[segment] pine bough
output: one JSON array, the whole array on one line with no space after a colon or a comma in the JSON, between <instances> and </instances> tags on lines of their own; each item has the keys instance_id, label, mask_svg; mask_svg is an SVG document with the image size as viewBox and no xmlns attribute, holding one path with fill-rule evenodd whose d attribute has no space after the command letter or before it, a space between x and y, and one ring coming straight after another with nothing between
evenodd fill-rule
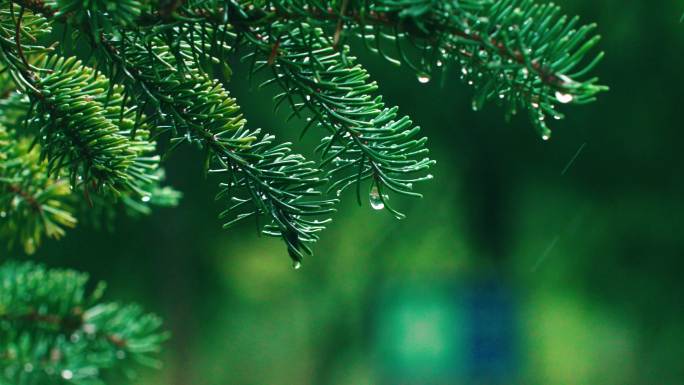
<instances>
[{"instance_id":1,"label":"pine bough","mask_svg":"<svg viewBox=\"0 0 684 385\"><path fill-rule=\"evenodd\" d=\"M367 188L370 205L402 219L403 214L390 203L390 194L418 196L417 183L432 179L426 139L411 119L383 101L377 86L349 50L348 40L356 39L394 65L408 65L422 84L449 70L473 88L472 108L479 111L488 101L503 106L507 117L524 113L544 141L551 137L550 121L563 118L562 105L591 103L605 89L590 73L604 55L592 53L599 40L593 24L581 25L577 17L569 18L554 4L538 4L531 0L103 0L0 0L0 235L11 248L19 246L31 254L45 237L58 238L85 217L100 223L122 207L128 213L148 213L152 206L175 206L181 194L165 185L158 143L169 156L177 146L193 145L205 154L202 168L218 185L217 199L225 202L225 228L240 220L253 219L259 232L281 238L297 268L329 221L344 190L353 189L360 203ZM111 338L100 338L101 326L86 315L125 317L138 311L95 304L97 296L86 298L82 292L83 276L71 272L47 271L40 266L9 264L0 271L0 339L0 380L12 383L39 383L41 376L57 376L67 383L100 384L99 371L112 366ZM231 71L227 59L236 56L248 63L250 77L275 90L274 108L288 108L291 119L301 120L302 134L320 135L320 142L311 161L269 133L250 127L228 90ZM64 367L66 352L84 352L94 349L93 360ZM38 277L48 277L55 290L46 292ZM150 321L140 332L156 331L157 321ZM86 342L68 344L74 334ZM145 346L156 348L162 337Z\"/></svg>"}]
</instances>

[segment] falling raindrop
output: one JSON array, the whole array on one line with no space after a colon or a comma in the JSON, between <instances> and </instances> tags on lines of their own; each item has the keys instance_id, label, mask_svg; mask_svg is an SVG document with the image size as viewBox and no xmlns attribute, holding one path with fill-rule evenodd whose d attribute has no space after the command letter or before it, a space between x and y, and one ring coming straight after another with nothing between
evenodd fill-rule
<instances>
[{"instance_id":1,"label":"falling raindrop","mask_svg":"<svg viewBox=\"0 0 684 385\"><path fill-rule=\"evenodd\" d=\"M369 197L370 204L373 209L377 210L381 210L385 208L384 202L381 196L380 195L379 190L377 186L373 186L371 189Z\"/></svg>"},{"instance_id":2,"label":"falling raindrop","mask_svg":"<svg viewBox=\"0 0 684 385\"><path fill-rule=\"evenodd\" d=\"M429 75L425 73L419 73L417 77L419 83L424 84L428 83L431 79Z\"/></svg>"},{"instance_id":3,"label":"falling raindrop","mask_svg":"<svg viewBox=\"0 0 684 385\"><path fill-rule=\"evenodd\" d=\"M561 103L566 104L572 102L574 98L573 95L569 94L566 94L559 91L556 91L555 96L557 100Z\"/></svg>"}]
</instances>

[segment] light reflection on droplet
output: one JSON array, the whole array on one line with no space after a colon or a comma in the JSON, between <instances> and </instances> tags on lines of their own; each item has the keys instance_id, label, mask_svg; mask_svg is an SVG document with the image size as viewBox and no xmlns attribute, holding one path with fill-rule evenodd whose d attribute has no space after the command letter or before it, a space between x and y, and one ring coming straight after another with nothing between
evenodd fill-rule
<instances>
[{"instance_id":1,"label":"light reflection on droplet","mask_svg":"<svg viewBox=\"0 0 684 385\"><path fill-rule=\"evenodd\" d=\"M572 102L574 99L573 95L560 92L561 91L556 91L555 96L558 101L559 102L565 104Z\"/></svg>"},{"instance_id":2,"label":"light reflection on droplet","mask_svg":"<svg viewBox=\"0 0 684 385\"><path fill-rule=\"evenodd\" d=\"M385 208L384 202L380 195L379 190L377 186L373 186L370 193L369 198L370 203L371 207L375 210L381 210Z\"/></svg>"}]
</instances>

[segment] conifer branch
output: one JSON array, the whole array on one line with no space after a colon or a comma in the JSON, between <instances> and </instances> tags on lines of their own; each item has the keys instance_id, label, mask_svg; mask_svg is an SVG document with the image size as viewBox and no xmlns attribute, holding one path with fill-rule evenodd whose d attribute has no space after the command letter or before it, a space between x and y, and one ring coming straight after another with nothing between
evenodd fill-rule
<instances>
[{"instance_id":1,"label":"conifer branch","mask_svg":"<svg viewBox=\"0 0 684 385\"><path fill-rule=\"evenodd\" d=\"M327 219L319 220L310 218L329 214L334 211L335 200L320 198L318 187L327 182L314 167L313 162L308 162L300 155L292 153L288 143L274 144L272 135L262 135L259 130L247 130L238 106L219 82L211 80L190 61L179 59L191 55L189 45L184 48L184 56L176 56L160 39L149 42L125 37L120 41L103 40L109 62L115 66L111 69L122 74L122 80L138 87L136 96L147 101L156 113L150 116L158 126L169 127L173 148L184 142L198 144L206 153L205 166L209 172L224 175L218 198L227 198L231 205L220 216L227 219L224 228L238 221L252 217L263 216L267 218L262 231L266 234L283 238L294 262L298 263L312 250L305 244L319 239L316 233L324 229Z\"/></svg>"},{"instance_id":2,"label":"conifer branch","mask_svg":"<svg viewBox=\"0 0 684 385\"><path fill-rule=\"evenodd\" d=\"M343 52L338 52L334 45L319 29L307 29L305 25L297 23L275 23L266 30L242 31L245 41L256 50L245 58L253 60L253 71L270 70L274 75L262 85L277 84L284 91L275 97L276 106L287 100L293 109L293 115L300 115L307 109L310 115L303 133L314 125L319 125L330 133L318 148L322 158L321 164L329 169L328 173L334 180L327 189L339 195L345 188L356 185L358 197L361 201L360 186L361 180L372 179L370 198L373 208L384 207L401 219L402 214L389 205L387 192L393 191L401 194L421 196L413 191L413 183L432 178L428 175L411 176L426 171L434 162L427 157L426 138L415 138L420 128L414 126L408 117L397 118L397 108L387 108L380 97L373 95L377 88L377 83L368 82L369 75L348 53L348 47L343 47Z\"/></svg>"},{"instance_id":3,"label":"conifer branch","mask_svg":"<svg viewBox=\"0 0 684 385\"><path fill-rule=\"evenodd\" d=\"M86 290L88 276L71 270L47 269L38 264L7 262L0 266L0 328L0 383L9 383L17 385L32 384L102 384L105 375L116 372L127 372L139 365L158 366L156 355L162 342L169 336L160 330L161 322L157 316L144 313L137 305L123 305L101 302L105 284L100 283L92 293Z\"/></svg>"},{"instance_id":4,"label":"conifer branch","mask_svg":"<svg viewBox=\"0 0 684 385\"><path fill-rule=\"evenodd\" d=\"M74 227L76 223L69 197L71 193L68 181L48 176L46 163L40 161L39 148L31 149L30 140L20 138L0 124L0 235L9 240L9 247L18 242L28 254L33 253L43 237L59 238L65 234L65 228Z\"/></svg>"},{"instance_id":5,"label":"conifer branch","mask_svg":"<svg viewBox=\"0 0 684 385\"><path fill-rule=\"evenodd\" d=\"M340 29L360 37L371 51L378 53L392 63L408 65L416 71L419 81L426 83L435 72L444 71L453 66L458 68L463 80L476 89L472 107L479 111L487 101L494 101L505 106L509 117L521 109L527 111L532 123L543 138L548 139L551 133L545 118L562 119L564 115L556 110L560 104L585 104L595 100L596 94L606 91L607 87L598 84L598 78L585 78L604 56L602 52L590 58L586 58L601 38L591 34L596 28L595 24L580 26L578 17L569 18L561 13L561 8L552 4L538 4L531 0L471 0L467 1L401 0L352 1L343 8L343 1L273 0L263 2L243 1L228 1L224 2L232 23L253 28L269 28L275 23L293 21L324 29L328 36L344 36ZM210 8L206 1L190 1L186 7L190 16L209 18L219 23L223 11ZM344 38L330 39L335 43Z\"/></svg>"},{"instance_id":6,"label":"conifer branch","mask_svg":"<svg viewBox=\"0 0 684 385\"><path fill-rule=\"evenodd\" d=\"M420 82L428 82L436 73L454 67L475 90L473 109L481 109L488 100L505 106L508 116L524 110L544 140L549 138L548 118L561 119L560 104L592 102L597 94L607 89L588 75L603 55L588 56L600 38L592 35L596 25L579 26L577 18L567 18L556 5L540 5L531 0L365 0L237 0L133 1L119 2L68 0L18 0L8 9L47 22L65 23L99 53L91 60L108 69L108 81L126 84L125 95L144 101L134 122L158 127L153 134L170 133L172 148L184 142L194 143L206 151L205 168L230 177L219 194L235 201L230 211L252 205L252 209L237 213L237 219L265 215L275 225L263 231L284 237L296 262L302 258L303 242L315 240L313 234L322 229L321 222L301 220L302 216L329 214L335 201L318 197L318 187L327 183L327 191L338 192L354 185L361 200L361 182L371 180L370 205L403 216L388 204L388 192L419 196L413 183L432 178L426 171L433 162L427 156L426 139L417 136L419 129L406 117L399 117L396 108L386 107L367 74L351 55L345 42L349 36L358 36L369 48L395 64L404 64L414 69ZM329 132L318 149L323 156L318 167L326 170L327 177L318 176L314 166L298 155L291 155L289 148L271 144L272 137L246 128L234 100L214 77L210 64L222 63L222 70L230 72L224 57L242 47L248 47L253 72L270 73L263 85L276 84L284 91L275 98L276 107L287 102L296 116L308 119L303 132L315 125ZM46 76L22 59L40 53L41 47L27 46L17 31L0 42L17 83L41 102L37 81ZM39 50L22 56L17 47ZM8 25L21 30L15 14ZM76 170L91 169L90 163L76 165ZM78 159L93 158L93 154L82 151ZM236 195L241 188L249 194L241 198ZM42 143L46 151L53 151L51 143ZM288 167L276 167L287 158Z\"/></svg>"}]
</instances>

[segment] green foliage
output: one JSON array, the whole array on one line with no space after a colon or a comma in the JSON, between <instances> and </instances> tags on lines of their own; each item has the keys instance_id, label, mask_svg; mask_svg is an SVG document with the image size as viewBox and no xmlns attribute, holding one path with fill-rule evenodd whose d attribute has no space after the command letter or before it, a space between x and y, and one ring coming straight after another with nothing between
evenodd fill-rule
<instances>
[{"instance_id":1,"label":"green foliage","mask_svg":"<svg viewBox=\"0 0 684 385\"><path fill-rule=\"evenodd\" d=\"M566 18L556 5L540 5L531 0L125 0L0 0L0 234L11 247L19 243L30 254L44 237L59 238L81 218L98 225L112 218L118 205L128 213L149 214L151 205L176 206L181 194L161 184L164 175L157 140L168 157L176 147L190 143L204 154L203 172L218 180L218 199L225 203L224 228L244 219L254 220L260 233L282 238L297 268L331 218L340 195L345 189L354 187L360 204L366 187L371 207L402 219L404 215L390 203L390 194L420 196L417 183L431 179L427 142L411 119L384 102L374 81L352 54L347 40L356 38L393 64L410 66L422 84L451 69L474 88L473 109L480 110L488 100L504 106L508 116L524 110L543 139L550 139L549 118L562 119L561 104L585 104L607 89L589 74L603 55L588 56L600 38L592 35L595 25L579 26L577 18ZM156 318L142 314L138 308L97 304L100 292L85 296L85 276L66 271L47 271L40 266L9 264L0 269L0 377L14 384L52 383L103 384L101 374L125 361L146 362L163 338ZM317 130L321 142L315 151L317 160L311 160L259 129L249 128L236 100L229 95L230 55L251 62L249 75L281 89L273 101L276 109L285 104L302 125L302 134Z\"/></svg>"},{"instance_id":2,"label":"green foliage","mask_svg":"<svg viewBox=\"0 0 684 385\"><path fill-rule=\"evenodd\" d=\"M413 68L420 83L452 68L476 89L472 106L478 110L489 100L505 106L508 116L524 110L544 140L550 136L547 120L562 118L560 104L585 104L606 88L588 75L603 54L586 59L599 38L591 35L595 25L580 26L577 19L564 17L557 6L537 4L531 0L401 1L240 0L134 1L24 0L0 2L0 58L7 68L8 78L30 100L21 137L34 136L47 163L47 173L64 177L90 201L121 199L131 208L151 200L160 180L152 137L168 141L169 151L184 143L197 145L205 154L204 171L219 174L219 198L226 201L226 226L244 218L255 218L259 231L284 238L293 261L299 263L328 221L338 194L353 186L361 203L363 183L369 184L371 206L404 217L389 201L391 193L419 196L415 183L433 178L427 171L434 162L427 155L426 141L409 117L399 115L396 107L387 106L377 92L378 86L351 54L346 40L356 37L391 62ZM230 71L225 58L236 52L251 63L251 74L282 89L274 101L276 108L287 103L294 117L302 118L302 135L315 126L322 136L316 164L291 150L289 144L278 144L271 135L247 128L238 106L227 90ZM167 190L165 203L174 203L177 196Z\"/></svg>"},{"instance_id":3,"label":"green foliage","mask_svg":"<svg viewBox=\"0 0 684 385\"><path fill-rule=\"evenodd\" d=\"M105 284L99 283L93 291L87 289L88 275L70 270L50 269L31 263L7 262L0 266L0 372L0 384L22 385L35 384L62 384L95 385L109 383L105 381L119 374L133 375L139 365L157 366L156 354L167 335L159 331L162 322L158 317L143 312L138 306L101 302Z\"/></svg>"},{"instance_id":4,"label":"green foliage","mask_svg":"<svg viewBox=\"0 0 684 385\"><path fill-rule=\"evenodd\" d=\"M47 163L40 160L38 147L31 149L30 142L26 139L17 138L15 134L0 125L0 188L8 193L0 194L0 234L10 242L10 247L15 242L19 242L27 253L32 253L40 242L43 235L55 238L63 236L65 232L64 228L75 226L76 221L69 208L70 189L67 181L53 178L47 175Z\"/></svg>"}]
</instances>

